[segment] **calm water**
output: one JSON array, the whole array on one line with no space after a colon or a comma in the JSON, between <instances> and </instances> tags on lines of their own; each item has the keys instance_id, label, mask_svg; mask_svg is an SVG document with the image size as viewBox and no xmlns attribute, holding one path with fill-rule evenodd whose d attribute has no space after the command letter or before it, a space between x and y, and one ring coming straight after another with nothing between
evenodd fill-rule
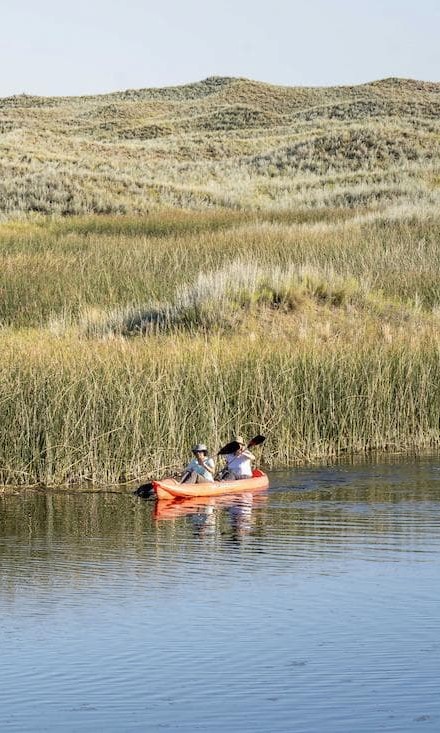
<instances>
[{"instance_id":1,"label":"calm water","mask_svg":"<svg viewBox=\"0 0 440 733\"><path fill-rule=\"evenodd\" d=\"M440 730L440 461L433 458L306 469L272 475L269 493L201 505L156 504L124 494L22 494L0 496L0 731L220 731L337 733Z\"/></svg>"}]
</instances>

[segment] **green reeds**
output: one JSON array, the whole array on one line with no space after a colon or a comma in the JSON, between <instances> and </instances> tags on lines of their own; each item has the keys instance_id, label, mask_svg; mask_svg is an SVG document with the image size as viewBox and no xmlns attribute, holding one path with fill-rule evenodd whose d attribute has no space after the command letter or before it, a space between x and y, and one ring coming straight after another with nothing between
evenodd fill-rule
<instances>
[{"instance_id":1,"label":"green reeds","mask_svg":"<svg viewBox=\"0 0 440 733\"><path fill-rule=\"evenodd\" d=\"M414 346L404 342L388 345L345 346L279 343L276 348L266 340L251 340L245 347L240 339L215 338L202 340L182 335L172 338L164 337L100 343L55 339L49 336L39 340L5 336L0 363L1 391L0 399L1 443L0 481L4 483L49 485L88 480L94 482L118 482L177 471L187 460L189 446L199 440L206 440L213 451L239 430L249 435L262 431L268 436L262 459L269 466L289 465L295 462L366 450L439 448L440 392L440 357L438 344L429 339Z\"/></svg>"}]
</instances>

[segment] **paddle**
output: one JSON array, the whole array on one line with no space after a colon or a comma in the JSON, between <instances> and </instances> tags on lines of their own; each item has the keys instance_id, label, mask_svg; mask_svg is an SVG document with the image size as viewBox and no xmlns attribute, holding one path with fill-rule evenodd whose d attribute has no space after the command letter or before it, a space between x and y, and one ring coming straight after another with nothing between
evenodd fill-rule
<instances>
[{"instance_id":1,"label":"paddle","mask_svg":"<svg viewBox=\"0 0 440 733\"><path fill-rule=\"evenodd\" d=\"M240 448L240 444L236 441L232 441L224 446L218 451L218 455L224 455L234 453ZM257 435L249 441L246 447L248 449L261 444L266 440L265 436L261 435Z\"/></svg>"}]
</instances>

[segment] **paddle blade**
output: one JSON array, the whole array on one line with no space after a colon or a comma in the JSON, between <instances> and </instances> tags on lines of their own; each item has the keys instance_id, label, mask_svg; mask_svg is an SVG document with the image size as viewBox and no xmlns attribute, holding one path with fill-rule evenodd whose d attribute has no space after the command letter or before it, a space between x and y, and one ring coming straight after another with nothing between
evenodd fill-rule
<instances>
[{"instance_id":1,"label":"paddle blade","mask_svg":"<svg viewBox=\"0 0 440 733\"><path fill-rule=\"evenodd\" d=\"M224 455L231 454L235 452L240 448L240 444L237 441L233 441L227 444L219 450L218 455Z\"/></svg>"},{"instance_id":2,"label":"paddle blade","mask_svg":"<svg viewBox=\"0 0 440 733\"><path fill-rule=\"evenodd\" d=\"M265 436L261 435L257 435L249 442L247 447L249 448L260 445L266 440Z\"/></svg>"},{"instance_id":3,"label":"paddle blade","mask_svg":"<svg viewBox=\"0 0 440 733\"><path fill-rule=\"evenodd\" d=\"M146 483L140 486L133 492L135 496L137 496L146 499L151 497L155 495L155 493L153 489L153 486L151 482Z\"/></svg>"},{"instance_id":4,"label":"paddle blade","mask_svg":"<svg viewBox=\"0 0 440 733\"><path fill-rule=\"evenodd\" d=\"M223 455L230 454L236 452L240 448L240 444L236 441L232 441L219 450L218 455ZM251 447L260 445L266 440L265 436L261 435L257 435L247 444L247 448L251 448Z\"/></svg>"}]
</instances>

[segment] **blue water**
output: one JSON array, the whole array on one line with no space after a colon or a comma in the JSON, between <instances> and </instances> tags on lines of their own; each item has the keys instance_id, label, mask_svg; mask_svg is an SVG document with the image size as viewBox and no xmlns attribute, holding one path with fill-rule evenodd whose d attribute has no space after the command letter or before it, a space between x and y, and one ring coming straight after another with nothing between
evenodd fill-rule
<instances>
[{"instance_id":1,"label":"blue water","mask_svg":"<svg viewBox=\"0 0 440 733\"><path fill-rule=\"evenodd\" d=\"M437 689L440 670L440 465L435 458L307 468L271 476L271 490L262 496L234 498L201 506L158 505L126 494L19 493L0 496L0 731L289 731L315 733L440 730L440 701Z\"/></svg>"}]
</instances>

